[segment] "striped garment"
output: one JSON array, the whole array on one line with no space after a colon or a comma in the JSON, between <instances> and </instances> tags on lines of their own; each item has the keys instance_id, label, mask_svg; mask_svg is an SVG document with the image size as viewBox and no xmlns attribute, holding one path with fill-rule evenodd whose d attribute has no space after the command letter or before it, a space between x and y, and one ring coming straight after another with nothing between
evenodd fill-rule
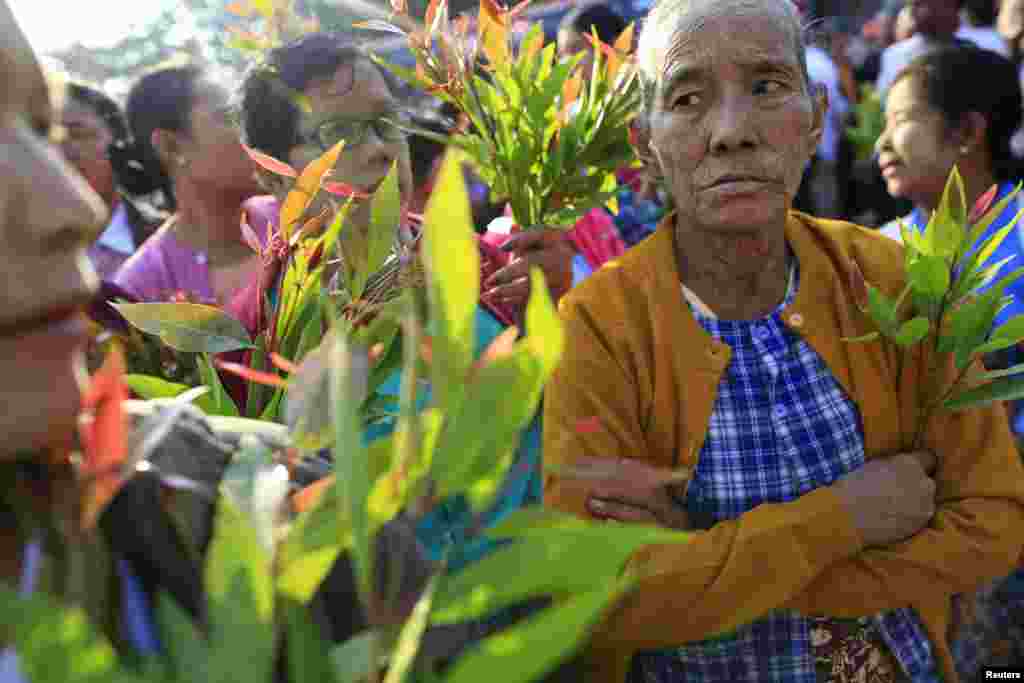
<instances>
[{"instance_id":1,"label":"striped garment","mask_svg":"<svg viewBox=\"0 0 1024 683\"><path fill-rule=\"evenodd\" d=\"M720 320L683 288L697 321L711 335L733 349L732 362L720 382L706 440L684 502L696 528L707 529L720 521L734 519L761 504L792 501L819 487L826 486L864 464L864 439L860 414L816 352L783 324L780 311L794 300L800 279L795 262L784 302L768 317L751 321ZM728 635L667 650L637 654L629 678L630 683L820 683L815 669L823 654L812 640L813 621L792 611L776 610ZM884 641L908 680L917 683L938 683L939 675L928 638L915 611L899 609L867 619L856 625L869 640ZM777 570L785 572L783 557Z\"/></svg>"}]
</instances>

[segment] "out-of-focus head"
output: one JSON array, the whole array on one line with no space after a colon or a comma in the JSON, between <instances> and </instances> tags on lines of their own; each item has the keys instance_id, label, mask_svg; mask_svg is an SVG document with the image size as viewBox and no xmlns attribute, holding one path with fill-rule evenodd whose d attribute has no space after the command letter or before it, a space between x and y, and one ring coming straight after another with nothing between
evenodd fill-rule
<instances>
[{"instance_id":1,"label":"out-of-focus head","mask_svg":"<svg viewBox=\"0 0 1024 683\"><path fill-rule=\"evenodd\" d=\"M100 91L78 83L67 83L61 105L60 119L63 130L61 148L66 158L82 175L96 192L110 205L115 200L115 183L108 152L109 147L116 142L126 141L128 137L126 124L119 106L109 97Z\"/></svg>"},{"instance_id":2,"label":"out-of-focus head","mask_svg":"<svg viewBox=\"0 0 1024 683\"><path fill-rule=\"evenodd\" d=\"M966 16L970 21L972 25L982 27L990 27L995 25L999 6L998 0L963 0L963 9Z\"/></svg>"},{"instance_id":3,"label":"out-of-focus head","mask_svg":"<svg viewBox=\"0 0 1024 683\"><path fill-rule=\"evenodd\" d=\"M245 154L231 116L232 112L228 91L196 66L162 68L143 77L131 88L126 105L126 116L132 140L131 144L112 150L112 159L119 184L131 195L142 196L161 191L174 207L173 187L187 187L201 194L237 197L259 192L251 162Z\"/></svg>"},{"instance_id":4,"label":"out-of-focus head","mask_svg":"<svg viewBox=\"0 0 1024 683\"><path fill-rule=\"evenodd\" d=\"M662 0L651 12L639 41L638 64L644 89L644 110L638 122L639 153L661 176L677 208L680 219L703 229L730 232L783 226L805 168L820 138L826 102L808 82L802 30L796 8L787 0Z\"/></svg>"},{"instance_id":5,"label":"out-of-focus head","mask_svg":"<svg viewBox=\"0 0 1024 683\"><path fill-rule=\"evenodd\" d=\"M82 353L86 333L78 312L93 296L97 282L86 257L86 248L107 218L102 201L75 170L67 165L49 138L53 114L41 68L4 0L0 0L0 103L0 289L0 374L4 379L0 395L1 458L66 444L73 433L79 408L79 392L76 378L84 366Z\"/></svg>"},{"instance_id":6,"label":"out-of-focus head","mask_svg":"<svg viewBox=\"0 0 1024 683\"><path fill-rule=\"evenodd\" d=\"M889 92L886 103L886 127L876 146L879 164L891 195L929 206L938 201L954 164L958 165L962 173L992 173L1000 180L1008 180L1016 175L1017 165L1011 150L1011 139L1022 117L1022 97L1016 70L1010 61L996 53L969 45L960 45L937 50L917 59L900 73ZM985 79L978 78L979 73L985 73Z\"/></svg>"},{"instance_id":7,"label":"out-of-focus head","mask_svg":"<svg viewBox=\"0 0 1024 683\"><path fill-rule=\"evenodd\" d=\"M1011 47L1017 62L1024 53L1024 0L1001 0L998 12L996 27L999 32Z\"/></svg>"},{"instance_id":8,"label":"out-of-focus head","mask_svg":"<svg viewBox=\"0 0 1024 683\"><path fill-rule=\"evenodd\" d=\"M960 11L963 0L909 0L906 5L910 10L915 31L930 38L951 38L959 28L960 22Z\"/></svg>"},{"instance_id":9,"label":"out-of-focus head","mask_svg":"<svg viewBox=\"0 0 1024 683\"><path fill-rule=\"evenodd\" d=\"M903 8L898 14L894 23L893 32L893 41L898 42L908 39L913 36L917 31L917 27L914 14L912 8L908 5Z\"/></svg>"},{"instance_id":10,"label":"out-of-focus head","mask_svg":"<svg viewBox=\"0 0 1024 683\"><path fill-rule=\"evenodd\" d=\"M595 32L600 40L607 44L612 44L626 28L627 24L619 14L605 4L598 2L580 6L568 13L561 21L557 36L557 45L560 57L568 57L581 53L585 53L580 65L583 74L589 75L593 61L593 49L587 37Z\"/></svg>"},{"instance_id":11,"label":"out-of-focus head","mask_svg":"<svg viewBox=\"0 0 1024 683\"><path fill-rule=\"evenodd\" d=\"M403 118L402 107L384 73L364 54L349 36L315 32L268 54L268 65L253 68L243 82L241 102L241 123L246 143L256 149L288 163L300 170L343 139L346 145L335 166L334 179L368 191L377 187L394 163L398 164L400 186L404 197L410 197L412 185L408 145L404 133L392 123ZM277 194L285 187L272 178L265 178Z\"/></svg>"}]
</instances>

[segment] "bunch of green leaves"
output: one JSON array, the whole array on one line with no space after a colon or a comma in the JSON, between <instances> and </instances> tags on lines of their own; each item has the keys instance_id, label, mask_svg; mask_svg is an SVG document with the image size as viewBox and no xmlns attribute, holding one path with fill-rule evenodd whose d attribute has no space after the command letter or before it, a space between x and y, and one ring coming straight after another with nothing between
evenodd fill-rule
<instances>
[{"instance_id":1,"label":"bunch of green leaves","mask_svg":"<svg viewBox=\"0 0 1024 683\"><path fill-rule=\"evenodd\" d=\"M120 659L79 610L61 608L40 595L27 599L8 593L0 603L0 627L12 630L22 669L36 683L76 683L80 681L272 681L280 634L286 634L288 680L342 683L421 681L519 683L535 681L577 651L602 613L633 585L636 576L622 571L632 553L645 544L686 542L688 534L654 528L595 524L538 508L519 510L485 533L507 542L488 557L452 576L437 565L408 617L396 627L368 630L339 645L326 643L306 607L341 552L350 553L361 600L369 614L397 600L397 589L375 586L377 534L399 511L423 509L455 496L464 497L478 515L491 507L508 472L521 433L537 411L543 387L563 352L564 333L540 272L535 270L526 316L528 336L502 335L479 360L473 356L479 273L469 202L458 162L450 156L428 206L422 255L429 283L400 308L404 336L401 409L393 435L366 444L359 413L369 386L367 351L354 345L340 318L300 371L312 407L327 404L335 474L287 503L288 472L258 440L244 440L222 480L213 534L203 570L209 610L208 623L198 629L170 598L162 595L155 608L165 652L140 660ZM550 605L477 643L441 672L435 671L422 644L429 629L471 622L538 597L551 598ZM426 410L416 410L416 390L425 371L435 388ZM423 363L420 344L428 327L432 331L429 359ZM383 574L395 577L397 565ZM400 562L388 554L382 562Z\"/></svg>"},{"instance_id":2,"label":"bunch of green leaves","mask_svg":"<svg viewBox=\"0 0 1024 683\"><path fill-rule=\"evenodd\" d=\"M861 95L859 100L853 107L855 126L847 127L846 132L848 138L854 147L856 158L861 161L867 161L871 159L874 153L876 143L884 131L885 125L885 118L880 96L872 86L866 84L861 86Z\"/></svg>"},{"instance_id":3,"label":"bunch of green leaves","mask_svg":"<svg viewBox=\"0 0 1024 683\"><path fill-rule=\"evenodd\" d=\"M398 361L391 348L396 342L399 323L394 316L378 315L370 325L364 321L379 308L358 306L370 277L390 255L401 211L396 170L392 170L371 200L372 219L362 258L356 264L340 258L342 237L351 202L367 199L349 187L329 178L344 143L339 143L299 173L286 164L250 149L250 157L265 171L295 180L280 209L278 230L263 244L243 217L240 229L248 245L263 258L267 274L279 270L277 281L260 283L276 294L260 302L270 321L263 333L252 339L242 322L219 307L192 303L114 304L116 308L133 327L156 338L173 351L195 356L202 383L211 390L199 400L207 414L284 421L288 377L305 357L321 343L335 309L360 312L341 318L352 343L378 349L372 380L378 384L396 368ZM193 387L158 376L134 374L126 378L131 389L144 399L168 398L182 394ZM218 367L246 380L245 406L238 406L223 386ZM336 272L345 282L343 301L332 300L326 288L328 273ZM228 363L213 358L216 354L248 350L248 364ZM299 441L302 447L313 450L325 444L313 437ZM328 197L347 197L341 207Z\"/></svg>"},{"instance_id":4,"label":"bunch of green leaves","mask_svg":"<svg viewBox=\"0 0 1024 683\"><path fill-rule=\"evenodd\" d=\"M469 37L469 19L463 15L449 22L447 0L432 0L427 10L423 30L408 32L387 22L375 21L361 23L361 27L404 35L416 60L415 71L377 61L404 80L454 105L469 126L447 138L424 130L416 133L454 145L465 152L472 165L498 201L507 201L517 224L527 227L544 225L570 226L591 209L614 200L615 172L634 160L629 140L629 123L641 105L638 78L628 57L632 41L632 26L610 47L591 35L595 56L588 82L578 66L583 54L559 61L554 43L545 44L541 25L535 23L516 48L513 44L512 21L525 9L526 1L509 11L492 0L481 0L476 36ZM392 4L396 17L408 16L404 1Z\"/></svg>"},{"instance_id":5,"label":"bunch of green leaves","mask_svg":"<svg viewBox=\"0 0 1024 683\"><path fill-rule=\"evenodd\" d=\"M999 187L993 187L978 200L969 215L962 178L954 166L940 202L922 234L903 223L900 230L905 248L906 285L894 300L866 282L856 262L852 266L852 287L860 306L871 318L878 330L852 341L872 341L882 336L907 350L922 345L930 352L929 373L920 383L922 411L915 441L918 446L928 422L938 410L955 411L965 410L999 400L1012 400L1024 397L1024 364L992 372L977 371L979 358L1015 346L1024 339L1024 316L1016 316L993 330L995 319L1014 300L1006 291L1008 286L1024 275L1024 266L1001 275L1013 255L992 264L991 257L1014 230L1020 214L986 238L991 225L1015 199L1020 186L995 203ZM952 382L942 380L951 362L959 373Z\"/></svg>"}]
</instances>

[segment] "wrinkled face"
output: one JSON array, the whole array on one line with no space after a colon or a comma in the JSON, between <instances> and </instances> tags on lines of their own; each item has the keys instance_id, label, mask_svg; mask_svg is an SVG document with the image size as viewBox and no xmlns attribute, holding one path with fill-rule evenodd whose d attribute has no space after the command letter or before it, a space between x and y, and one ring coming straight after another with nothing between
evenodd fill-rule
<instances>
[{"instance_id":1,"label":"wrinkled face","mask_svg":"<svg viewBox=\"0 0 1024 683\"><path fill-rule=\"evenodd\" d=\"M911 13L913 26L916 31L928 36L949 36L955 33L959 25L959 9L957 0L910 0L907 5Z\"/></svg>"},{"instance_id":2,"label":"wrinkled face","mask_svg":"<svg viewBox=\"0 0 1024 683\"><path fill-rule=\"evenodd\" d=\"M806 166L820 136L821 111L806 90L802 71L785 17L768 10L758 13L713 15L683 22L664 43L663 53L654 59L658 77L649 116L650 146L682 218L697 228L718 231L746 231L783 223Z\"/></svg>"},{"instance_id":3,"label":"wrinkled face","mask_svg":"<svg viewBox=\"0 0 1024 683\"><path fill-rule=\"evenodd\" d=\"M75 368L85 367L81 356L86 334L81 317L72 315L94 294L97 280L88 263L85 249L107 217L100 199L43 136L50 122L47 90L39 66L5 3L0 0L0 80L7 85L0 92L0 257L0 374L4 379L0 393L0 432L3 436L0 458L66 441L73 431L80 404Z\"/></svg>"},{"instance_id":4,"label":"wrinkled face","mask_svg":"<svg viewBox=\"0 0 1024 683\"><path fill-rule=\"evenodd\" d=\"M114 185L112 168L107 155L107 149L114 139L112 132L94 110L74 100L66 99L61 114L61 124L64 129L64 136L61 142L61 149L65 157L79 172L96 192L109 203L114 199Z\"/></svg>"},{"instance_id":5,"label":"wrinkled face","mask_svg":"<svg viewBox=\"0 0 1024 683\"><path fill-rule=\"evenodd\" d=\"M192 109L190 113L190 131L181 137L181 153L187 163L181 175L182 180L193 183L202 188L234 194L257 194L261 191L252 163L244 152L237 130L231 119L231 108L227 91L212 81L201 79L195 85Z\"/></svg>"},{"instance_id":6,"label":"wrinkled face","mask_svg":"<svg viewBox=\"0 0 1024 683\"><path fill-rule=\"evenodd\" d=\"M1010 45L1018 58L1024 53L1024 0L1001 0L997 22L997 30Z\"/></svg>"},{"instance_id":7,"label":"wrinkled face","mask_svg":"<svg viewBox=\"0 0 1024 683\"><path fill-rule=\"evenodd\" d=\"M879 153L878 162L890 195L909 200L917 204L933 206L941 195L947 178L958 157L958 144L941 113L929 106L920 87L916 85L914 77L910 76L897 81L891 88L886 101L886 127L876 146Z\"/></svg>"},{"instance_id":8,"label":"wrinkled face","mask_svg":"<svg viewBox=\"0 0 1024 683\"><path fill-rule=\"evenodd\" d=\"M313 81L304 92L310 104L309 111L304 111L299 125L302 142L291 150L289 161L295 169L301 169L344 138L346 145L336 164L333 179L366 191L373 191L385 177L394 163L398 164L400 190L404 198L411 196L412 178L408 145L404 134L386 121L399 116L399 105L378 68L366 59L358 59L355 63L341 66L332 78Z\"/></svg>"}]
</instances>

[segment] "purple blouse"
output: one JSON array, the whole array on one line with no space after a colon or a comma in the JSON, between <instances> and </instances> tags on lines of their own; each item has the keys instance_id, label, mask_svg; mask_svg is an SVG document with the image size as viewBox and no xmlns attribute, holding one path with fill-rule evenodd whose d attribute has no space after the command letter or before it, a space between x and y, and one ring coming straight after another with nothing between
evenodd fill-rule
<instances>
[{"instance_id":1,"label":"purple blouse","mask_svg":"<svg viewBox=\"0 0 1024 683\"><path fill-rule=\"evenodd\" d=\"M183 243L176 238L171 222L167 222L142 245L114 274L113 282L141 301L152 302L168 301L183 298L196 303L223 304L228 302L218 302L213 292L212 281L207 255ZM243 207L249 217L250 223L261 240L265 240L269 217L276 205L274 197L254 197L246 201Z\"/></svg>"}]
</instances>

